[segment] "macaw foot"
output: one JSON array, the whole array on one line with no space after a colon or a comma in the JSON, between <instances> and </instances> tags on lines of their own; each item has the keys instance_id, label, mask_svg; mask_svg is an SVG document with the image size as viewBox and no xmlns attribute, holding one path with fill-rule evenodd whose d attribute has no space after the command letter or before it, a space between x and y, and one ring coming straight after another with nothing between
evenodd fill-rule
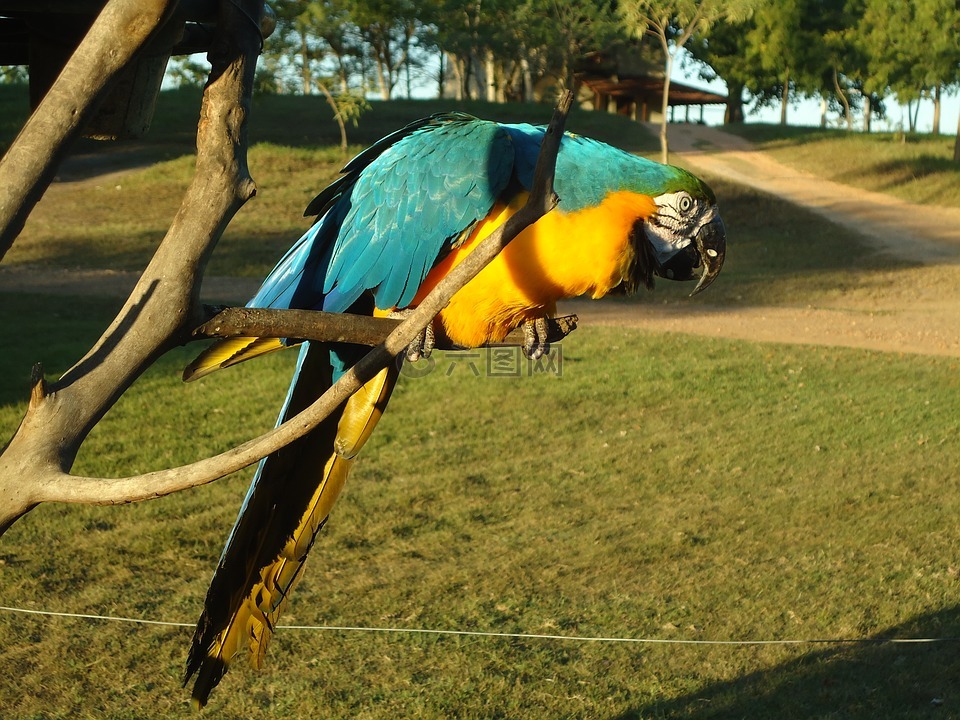
<instances>
[{"instance_id":1,"label":"macaw foot","mask_svg":"<svg viewBox=\"0 0 960 720\"><path fill-rule=\"evenodd\" d=\"M528 320L524 322L522 327L524 336L523 351L527 358L534 360L538 359L549 352L550 346L548 341L549 333L549 328L547 318L541 317L534 320Z\"/></svg>"},{"instance_id":2,"label":"macaw foot","mask_svg":"<svg viewBox=\"0 0 960 720\"><path fill-rule=\"evenodd\" d=\"M423 331L421 331L407 347L404 354L406 359L411 362L416 362L422 358L429 358L435 348L436 338L432 320ZM391 312L388 316L393 319L405 320L413 310L411 309L406 310L400 310Z\"/></svg>"}]
</instances>

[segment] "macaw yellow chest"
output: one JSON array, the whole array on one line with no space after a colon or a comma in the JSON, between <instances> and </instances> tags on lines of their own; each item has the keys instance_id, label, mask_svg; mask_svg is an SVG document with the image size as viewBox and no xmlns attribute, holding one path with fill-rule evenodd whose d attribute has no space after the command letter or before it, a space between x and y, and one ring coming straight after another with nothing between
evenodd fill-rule
<instances>
[{"instance_id":1,"label":"macaw yellow chest","mask_svg":"<svg viewBox=\"0 0 960 720\"><path fill-rule=\"evenodd\" d=\"M557 300L584 295L599 299L625 280L635 254L629 237L636 221L648 217L657 209L651 197L619 190L609 194L597 206L565 213L560 206L523 231L487 266L469 283L455 295L439 317L449 338L457 344L472 347L500 340L510 331L525 321L555 314ZM474 227L468 237L433 268L426 278L412 304L416 305L436 283L469 254L477 245L523 206L527 196L525 192L506 203L497 203L487 216Z\"/></svg>"}]
</instances>

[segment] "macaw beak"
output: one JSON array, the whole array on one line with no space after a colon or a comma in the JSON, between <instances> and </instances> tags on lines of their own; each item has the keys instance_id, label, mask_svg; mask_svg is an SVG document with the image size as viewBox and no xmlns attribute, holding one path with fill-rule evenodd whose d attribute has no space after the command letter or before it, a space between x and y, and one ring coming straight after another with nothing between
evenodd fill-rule
<instances>
[{"instance_id":1,"label":"macaw beak","mask_svg":"<svg viewBox=\"0 0 960 720\"><path fill-rule=\"evenodd\" d=\"M707 288L715 279L720 272L725 258L725 228L719 216L715 216L712 220L700 228L693 242L672 256L655 271L657 275L673 280L683 281L695 279L697 268L702 268L699 281L690 296L693 296Z\"/></svg>"},{"instance_id":2,"label":"macaw beak","mask_svg":"<svg viewBox=\"0 0 960 720\"><path fill-rule=\"evenodd\" d=\"M714 219L702 227L695 237L695 243L703 268L699 282L691 293L691 297L705 289L716 279L722 268L725 257L725 228L721 218L717 215Z\"/></svg>"}]
</instances>

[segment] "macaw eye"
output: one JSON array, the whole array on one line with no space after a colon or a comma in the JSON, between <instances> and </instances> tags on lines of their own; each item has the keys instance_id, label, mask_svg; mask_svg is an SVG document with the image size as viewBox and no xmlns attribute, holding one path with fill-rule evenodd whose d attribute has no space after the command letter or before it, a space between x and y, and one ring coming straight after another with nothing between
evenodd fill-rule
<instances>
[{"instance_id":1,"label":"macaw eye","mask_svg":"<svg viewBox=\"0 0 960 720\"><path fill-rule=\"evenodd\" d=\"M690 211L693 205L693 200L688 196L682 196L679 200L678 206L680 211L685 213Z\"/></svg>"}]
</instances>

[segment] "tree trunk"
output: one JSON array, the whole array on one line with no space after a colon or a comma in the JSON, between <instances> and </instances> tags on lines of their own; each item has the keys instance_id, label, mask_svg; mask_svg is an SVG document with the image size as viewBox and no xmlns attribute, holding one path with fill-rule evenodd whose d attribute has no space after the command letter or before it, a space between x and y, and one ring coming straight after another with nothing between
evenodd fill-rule
<instances>
[{"instance_id":1,"label":"tree trunk","mask_svg":"<svg viewBox=\"0 0 960 720\"><path fill-rule=\"evenodd\" d=\"M932 133L935 137L940 135L941 105L941 85L937 84L935 87L934 98L934 109Z\"/></svg>"},{"instance_id":2,"label":"tree trunk","mask_svg":"<svg viewBox=\"0 0 960 720\"><path fill-rule=\"evenodd\" d=\"M412 96L412 86L410 62L410 34L406 33L404 39L404 55L403 66L405 77L405 84L406 98L409 100Z\"/></svg>"},{"instance_id":3,"label":"tree trunk","mask_svg":"<svg viewBox=\"0 0 960 720\"><path fill-rule=\"evenodd\" d=\"M871 98L869 94L864 94L864 107L863 130L866 134L871 132L872 107Z\"/></svg>"},{"instance_id":4,"label":"tree trunk","mask_svg":"<svg viewBox=\"0 0 960 720\"><path fill-rule=\"evenodd\" d=\"M958 115L958 122L957 133L955 139L954 149L953 154L953 161L956 163L960 163L960 115Z\"/></svg>"},{"instance_id":5,"label":"tree trunk","mask_svg":"<svg viewBox=\"0 0 960 720\"><path fill-rule=\"evenodd\" d=\"M782 92L781 105L780 124L785 126L787 123L787 111L789 99L789 89L790 69L788 65L785 70L783 91Z\"/></svg>"},{"instance_id":6,"label":"tree trunk","mask_svg":"<svg viewBox=\"0 0 960 720\"><path fill-rule=\"evenodd\" d=\"M496 74L495 59L493 51L489 49L485 52L484 63L484 76L485 98L488 102L497 102L497 91Z\"/></svg>"},{"instance_id":7,"label":"tree trunk","mask_svg":"<svg viewBox=\"0 0 960 720\"><path fill-rule=\"evenodd\" d=\"M821 95L820 104L820 128L827 128L827 122L828 102L826 96Z\"/></svg>"},{"instance_id":8,"label":"tree trunk","mask_svg":"<svg viewBox=\"0 0 960 720\"><path fill-rule=\"evenodd\" d=\"M743 95L743 84L728 80L728 97L724 119L724 124L738 124L743 123L744 119L742 93ZM701 105L701 116L703 107Z\"/></svg>"},{"instance_id":9,"label":"tree trunk","mask_svg":"<svg viewBox=\"0 0 960 720\"><path fill-rule=\"evenodd\" d=\"M673 60L673 56L669 52L665 52L665 77L663 87L663 94L661 110L662 114L660 133L661 157L662 164L669 164L668 129L669 93Z\"/></svg>"},{"instance_id":10,"label":"tree trunk","mask_svg":"<svg viewBox=\"0 0 960 720\"><path fill-rule=\"evenodd\" d=\"M833 68L833 79L836 93L844 108L844 115L847 128L848 131L852 130L852 118L850 104L847 97L839 83L838 75L838 71L836 67Z\"/></svg>"},{"instance_id":11,"label":"tree trunk","mask_svg":"<svg viewBox=\"0 0 960 720\"><path fill-rule=\"evenodd\" d=\"M301 29L300 34L301 43L300 52L302 66L301 71L302 93L306 96L312 94L312 77L306 31Z\"/></svg>"},{"instance_id":12,"label":"tree trunk","mask_svg":"<svg viewBox=\"0 0 960 720\"><path fill-rule=\"evenodd\" d=\"M465 86L465 72L464 61L462 57L457 55L447 54L448 66L453 79L451 84L453 92L453 99L460 101L465 98L464 92Z\"/></svg>"},{"instance_id":13,"label":"tree trunk","mask_svg":"<svg viewBox=\"0 0 960 720\"><path fill-rule=\"evenodd\" d=\"M534 85L532 72L529 60L525 51L521 57L520 62L522 77L523 102L534 102Z\"/></svg>"},{"instance_id":14,"label":"tree trunk","mask_svg":"<svg viewBox=\"0 0 960 720\"><path fill-rule=\"evenodd\" d=\"M465 58L464 70L462 77L463 86L462 91L462 99L467 100L474 100L478 99L477 94L479 92L478 83L479 85L477 66L477 60L473 52Z\"/></svg>"},{"instance_id":15,"label":"tree trunk","mask_svg":"<svg viewBox=\"0 0 960 720\"><path fill-rule=\"evenodd\" d=\"M342 156L346 158L348 147L348 138L346 129L346 125L343 113L336 99L323 82L317 82L318 88L334 112L334 119L338 126L340 134L340 148Z\"/></svg>"},{"instance_id":16,"label":"tree trunk","mask_svg":"<svg viewBox=\"0 0 960 720\"><path fill-rule=\"evenodd\" d=\"M387 80L388 72L381 58L377 58L376 63L378 86L381 99L385 101L389 100L391 95L391 83Z\"/></svg>"},{"instance_id":17,"label":"tree trunk","mask_svg":"<svg viewBox=\"0 0 960 720\"><path fill-rule=\"evenodd\" d=\"M439 63L437 76L438 84L438 98L442 100L445 99L445 83L446 79L445 66L445 54L442 50L439 54Z\"/></svg>"}]
</instances>

